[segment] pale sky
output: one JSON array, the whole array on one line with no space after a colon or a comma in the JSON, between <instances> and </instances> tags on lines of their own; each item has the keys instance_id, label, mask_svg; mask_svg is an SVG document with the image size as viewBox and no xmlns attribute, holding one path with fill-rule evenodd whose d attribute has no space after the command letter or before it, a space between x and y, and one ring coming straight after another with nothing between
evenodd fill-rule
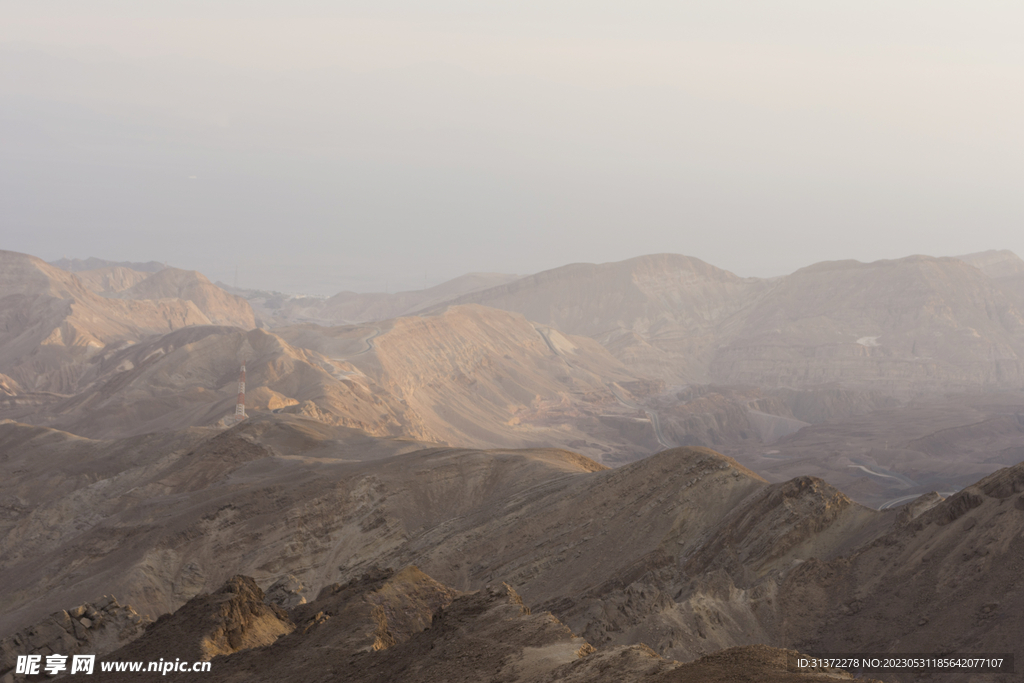
<instances>
[{"instance_id":1,"label":"pale sky","mask_svg":"<svg viewBox=\"0 0 1024 683\"><path fill-rule=\"evenodd\" d=\"M529 273L577 261L603 262L663 251L693 255L743 276L776 276L820 260L893 258L914 253L949 255L1002 247L1024 254L1024 6L1018 2L932 0L628 2L586 1L206 2L18 2L0 1L0 246L51 260L64 256L139 261L160 260L231 283L237 265L241 286L319 293L417 288L472 271Z\"/></svg>"}]
</instances>

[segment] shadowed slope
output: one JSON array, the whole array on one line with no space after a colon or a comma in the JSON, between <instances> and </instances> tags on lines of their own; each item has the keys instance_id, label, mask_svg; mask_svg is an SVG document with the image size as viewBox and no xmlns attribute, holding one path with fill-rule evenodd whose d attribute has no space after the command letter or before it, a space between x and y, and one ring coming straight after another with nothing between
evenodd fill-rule
<instances>
[{"instance_id":1,"label":"shadowed slope","mask_svg":"<svg viewBox=\"0 0 1024 683\"><path fill-rule=\"evenodd\" d=\"M1020 657L1020 633L1024 632L1024 589L1020 579L1024 566L1024 463L1000 470L941 502L936 499L907 510L897 528L845 558L809 560L789 575L782 587L785 638L795 646L823 651L847 651L854 643L860 651L891 652L1016 652Z\"/></svg>"}]
</instances>

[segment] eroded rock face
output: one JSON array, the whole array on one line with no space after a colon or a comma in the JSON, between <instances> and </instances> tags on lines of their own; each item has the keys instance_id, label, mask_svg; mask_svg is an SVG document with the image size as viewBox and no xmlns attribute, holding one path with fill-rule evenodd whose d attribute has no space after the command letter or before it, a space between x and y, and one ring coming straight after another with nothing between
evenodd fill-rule
<instances>
[{"instance_id":1,"label":"eroded rock face","mask_svg":"<svg viewBox=\"0 0 1024 683\"><path fill-rule=\"evenodd\" d=\"M148 616L141 616L130 606L121 604L112 596L105 596L96 602L80 605L72 609L56 612L37 623L0 640L0 681L7 683L19 655L43 655L106 654L137 638L152 621Z\"/></svg>"},{"instance_id":2,"label":"eroded rock face","mask_svg":"<svg viewBox=\"0 0 1024 683\"><path fill-rule=\"evenodd\" d=\"M533 611L508 583L493 583L471 593L461 593L430 578L414 566L398 572L376 568L346 583L329 586L314 600L289 612L297 628L264 647L249 647L217 657L208 673L175 672L176 680L217 682L347 680L368 683L477 683L484 680L499 683L640 683L754 680L771 683L849 680L851 676L838 670L793 672L787 670L788 656L798 654L764 646L733 649L687 664L664 658L643 644L599 650L573 632L550 613ZM114 661L138 660L141 654L154 658L159 652L141 647L148 641L177 650L188 645L189 634L175 624L216 621L222 612L215 602L196 600L154 624L143 639L109 656ZM97 680L114 680L113 675L99 673ZM117 674L116 680L131 679L131 674Z\"/></svg>"},{"instance_id":3,"label":"eroded rock face","mask_svg":"<svg viewBox=\"0 0 1024 683\"><path fill-rule=\"evenodd\" d=\"M267 590L265 594L265 601L287 610L306 603L307 601L304 595L307 589L305 585L293 575L289 574L273 583Z\"/></svg>"},{"instance_id":4,"label":"eroded rock face","mask_svg":"<svg viewBox=\"0 0 1024 683\"><path fill-rule=\"evenodd\" d=\"M290 611L299 627L295 630L280 609L263 605L258 587L248 577L235 577L214 594L200 596L154 623L110 597L57 614L1 642L0 681L15 680L10 672L18 654L104 654L126 641L138 638L103 659L115 661L152 661L173 656L203 660L220 655L212 674L203 674L203 680L291 680L297 675L308 677L321 669L337 674L339 665L352 680L379 681L393 680L428 681L475 681L496 670L494 681L685 681L732 680L735 675L756 675L760 681L791 682L848 679L841 671L795 673L786 670L787 656L797 654L763 646L733 648L685 665L662 657L643 644L599 650L561 624L551 613L534 613L508 584L494 584L477 593L465 595L434 581L413 566L398 573L377 569L355 580L325 588L314 602ZM386 660L352 657L387 650ZM97 680L109 678L98 671Z\"/></svg>"},{"instance_id":5,"label":"eroded rock face","mask_svg":"<svg viewBox=\"0 0 1024 683\"><path fill-rule=\"evenodd\" d=\"M140 638L117 651L111 658L122 661L173 659L203 661L242 650L268 645L296 628L285 611L275 605L269 605L264 602L265 595L252 578L236 575L215 593L196 596L175 612L161 616Z\"/></svg>"}]
</instances>

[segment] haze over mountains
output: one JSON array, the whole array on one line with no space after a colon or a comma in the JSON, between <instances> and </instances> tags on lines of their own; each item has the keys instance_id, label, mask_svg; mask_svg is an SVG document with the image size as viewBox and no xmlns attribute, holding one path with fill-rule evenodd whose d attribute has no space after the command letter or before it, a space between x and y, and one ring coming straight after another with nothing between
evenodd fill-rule
<instances>
[{"instance_id":1,"label":"haze over mountains","mask_svg":"<svg viewBox=\"0 0 1024 683\"><path fill-rule=\"evenodd\" d=\"M872 263L824 262L776 279L741 278L690 257L661 254L601 265L575 264L531 276L469 275L424 291L393 294L340 294L327 299L291 298L278 303L265 323L275 326L296 322L347 324L381 321L470 302L516 313L563 332L594 338L637 373L691 383L744 384L805 387L832 382L906 395L936 390L1021 386L1024 320L1018 282L1024 277L1024 261L1006 251L973 254L958 258L913 257ZM123 266L107 266L117 273L84 271L93 289L111 296L134 299L178 298L193 301L217 324L252 325L247 312L231 310L230 299L208 300L221 295L201 276L165 268L150 276Z\"/></svg>"},{"instance_id":2,"label":"haze over mountains","mask_svg":"<svg viewBox=\"0 0 1024 683\"><path fill-rule=\"evenodd\" d=\"M561 446L614 466L674 445L704 445L722 450L773 477L786 478L802 466L847 488L861 502L878 506L928 487L954 491L1008 461L1020 441L1015 428L963 460L920 449L928 434L913 426L913 439L888 438L844 425L883 409L881 424L916 414L910 404L925 400L934 414L960 414L960 428L1019 413L1024 309L1013 291L1013 279L1024 267L1010 252L987 252L958 259L917 256L868 264L849 262L822 263L773 280L743 279L687 256L659 255L600 265L577 264L505 282L510 276L472 276L422 292L385 295L341 295L300 310L329 319L296 325L268 313L266 293L249 292L259 311L196 274L167 267L148 273L97 260L84 275L121 273L120 285L60 271L27 256L6 253L7 273L33 274L16 277L27 298L5 297L2 303L18 334L3 348L4 402L0 415L104 438L215 423L231 411L238 365L248 362L250 408L297 413L379 435L474 447ZM945 392L1010 392L996 401L972 401L969 411ZM279 297L274 310L294 312L311 299ZM36 320L58 295L67 311ZM376 321L391 311L412 309L420 314ZM804 443L838 443L823 455ZM367 322L335 325L342 313ZM923 420L937 430L952 426L940 420ZM817 431L810 441L799 435L811 424ZM200 327L208 323L236 326L232 329ZM87 310L91 326L77 323Z\"/></svg>"},{"instance_id":3,"label":"haze over mountains","mask_svg":"<svg viewBox=\"0 0 1024 683\"><path fill-rule=\"evenodd\" d=\"M1 656L28 652L32 629L110 652L127 640L65 631L60 611L110 595L154 618L197 598L177 620L211 609L203 597L239 573L321 607L324 619L357 614L381 595L420 595L448 634L445 647L468 648L470 628L509 634L498 680L588 679L612 661L622 676L683 676L686 661L734 646L883 651L894 643L921 651L1011 651L1024 609L1020 586L1024 435L1024 263L1010 252L816 264L775 279L742 278L693 258L661 254L605 264L575 264L524 277L475 274L423 291L311 298L219 287L198 273L161 265L67 261L67 271L24 254L0 251L0 540ZM415 623L395 622L383 649L426 666L438 641L427 615ZM288 656L305 657L319 641L298 638L316 612L264 614ZM727 662L754 661L788 681L777 652L742 650ZM226 648L224 681L257 664L245 648ZM240 364L245 363L247 420L232 426ZM544 622L507 610L509 595L555 616ZM240 578L223 593L259 603L263 598ZM424 573L393 583L390 577L412 564ZM473 680L473 666L451 674Z\"/></svg>"}]
</instances>

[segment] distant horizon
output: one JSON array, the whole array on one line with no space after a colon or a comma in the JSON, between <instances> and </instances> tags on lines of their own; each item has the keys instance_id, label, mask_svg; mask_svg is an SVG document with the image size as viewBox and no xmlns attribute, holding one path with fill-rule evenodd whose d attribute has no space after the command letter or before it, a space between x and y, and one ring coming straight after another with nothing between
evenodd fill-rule
<instances>
[{"instance_id":1,"label":"distant horizon","mask_svg":"<svg viewBox=\"0 0 1024 683\"><path fill-rule=\"evenodd\" d=\"M269 292L292 296L308 296L320 298L326 298L343 293L366 294L394 294L419 291L433 288L463 277L475 275L494 275L509 276L521 279L560 268L578 264L599 265L618 263L649 256L668 255L695 258L708 264L742 278L769 279L787 276L801 269L823 263L847 261L855 261L866 265L877 262L898 260L918 256L933 258L958 258L987 253L1009 253L1020 259L1019 255L1011 249L1003 248L990 248L956 254L939 255L917 252L890 258L881 258L868 261L852 258L829 259L807 263L787 272L767 276L745 275L693 255L665 251L631 256L616 260L596 262L590 261L572 261L561 265L530 273L500 273L491 271L471 270L441 280L429 281L424 285L400 289L366 290L341 289L333 291L306 291L286 290L260 285L248 286L240 281L236 289L243 290ZM72 261L86 261L93 259L115 265L158 263L168 267L199 272L213 283L234 288L235 284L211 276L196 268L185 268L176 264L154 259L127 261L116 261L92 255L85 257L73 257L64 255L57 259L49 260L30 253L51 265L58 267L58 262L65 259Z\"/></svg>"},{"instance_id":2,"label":"distant horizon","mask_svg":"<svg viewBox=\"0 0 1024 683\"><path fill-rule=\"evenodd\" d=\"M587 2L476 4L459 0L327 3L317 0L189 3L55 0L45 3L7 3L0 12L0 131L0 209L7 247L54 261L66 254L102 254L114 261L163 260L218 280L250 287L315 293L414 290L470 272L537 273L571 262L607 262L658 252L689 254L744 277L776 277L810 263L848 258L869 262L913 253L964 254L992 244L1024 254L1024 128L1024 47L1018 37L1024 6L981 0L969 5L948 0L845 4L784 0L769 5L731 0L715 3Z\"/></svg>"}]
</instances>

